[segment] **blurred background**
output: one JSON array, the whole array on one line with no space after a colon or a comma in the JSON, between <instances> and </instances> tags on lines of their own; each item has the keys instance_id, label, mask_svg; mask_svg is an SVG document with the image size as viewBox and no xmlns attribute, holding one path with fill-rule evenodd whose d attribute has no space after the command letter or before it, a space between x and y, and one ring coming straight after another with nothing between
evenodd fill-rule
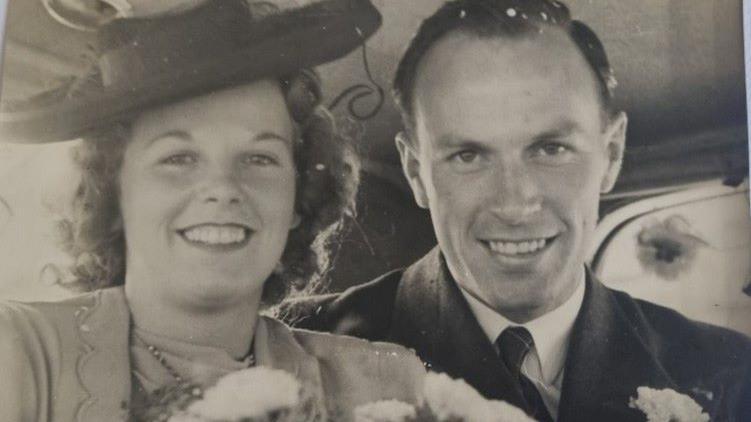
<instances>
[{"instance_id":1,"label":"blurred background","mask_svg":"<svg viewBox=\"0 0 751 422\"><path fill-rule=\"evenodd\" d=\"M697 319L728 326L751 334L751 223L748 206L748 161L741 0L566 0L574 16L587 23L601 36L618 79L617 104L629 114L626 162L616 190L602 201L598 241L592 248L592 268L611 286L675 308ZM387 90L397 61L420 21L434 11L443 0L372 0L383 15L383 27L366 45L367 69L361 51L319 69L330 103L351 87L356 90L335 103L334 111L342 127L355 138L365 163L357 218L350 221L330 275L330 289L336 291L368 280L388 270L408 265L435 245L429 215L415 205L400 169L393 140L402 125ZM65 214L78 177L70 158L71 142L43 145L22 145L0 142L0 297L30 300L46 300L71 294L56 284L68 259L55 244L54 221ZM86 67L93 26L128 10L127 0L9 0L2 74L2 99L22 98L49 88ZM386 90L381 109L377 86ZM377 110L373 118L361 118Z\"/></svg>"}]
</instances>

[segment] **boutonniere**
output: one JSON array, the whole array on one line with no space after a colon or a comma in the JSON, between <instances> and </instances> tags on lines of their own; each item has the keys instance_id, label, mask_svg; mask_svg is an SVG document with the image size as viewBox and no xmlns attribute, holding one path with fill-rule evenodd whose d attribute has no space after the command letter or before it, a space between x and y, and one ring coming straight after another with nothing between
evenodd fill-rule
<instances>
[{"instance_id":1,"label":"boutonniere","mask_svg":"<svg viewBox=\"0 0 751 422\"><path fill-rule=\"evenodd\" d=\"M502 401L490 400L485 398L465 381L454 379L444 374L428 373L425 379L422 402L416 406L394 400L382 401L366 404L355 408L355 422L534 422L523 410Z\"/></svg>"},{"instance_id":2,"label":"boutonniere","mask_svg":"<svg viewBox=\"0 0 751 422\"><path fill-rule=\"evenodd\" d=\"M643 412L646 416L648 422L708 422L710 419L708 414L704 412L701 406L688 396L677 392L671 389L654 389L643 386L637 388L637 398L630 398L629 407L637 409Z\"/></svg>"},{"instance_id":3,"label":"boutonniere","mask_svg":"<svg viewBox=\"0 0 751 422\"><path fill-rule=\"evenodd\" d=\"M286 372L263 367L254 367L231 373L219 379L216 384L204 391L186 384L168 387L157 391L149 398L147 409L134 409L134 419L139 421L194 422L274 422L315 421L322 420L322 413L314 396L294 377Z\"/></svg>"}]
</instances>

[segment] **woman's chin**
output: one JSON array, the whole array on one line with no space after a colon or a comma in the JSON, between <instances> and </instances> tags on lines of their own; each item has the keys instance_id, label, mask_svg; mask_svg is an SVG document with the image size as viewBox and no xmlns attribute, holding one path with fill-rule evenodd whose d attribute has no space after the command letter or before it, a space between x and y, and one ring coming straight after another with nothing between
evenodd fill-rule
<instances>
[{"instance_id":1,"label":"woman's chin","mask_svg":"<svg viewBox=\"0 0 751 422\"><path fill-rule=\"evenodd\" d=\"M216 273L209 276L200 278L188 277L182 279L179 286L174 286L175 289L180 291L182 298L182 302L194 305L200 307L205 307L228 306L235 303L242 304L250 304L253 298L260 298L263 290L263 281L250 281L247 276L241 278L229 277L224 277Z\"/></svg>"}]
</instances>

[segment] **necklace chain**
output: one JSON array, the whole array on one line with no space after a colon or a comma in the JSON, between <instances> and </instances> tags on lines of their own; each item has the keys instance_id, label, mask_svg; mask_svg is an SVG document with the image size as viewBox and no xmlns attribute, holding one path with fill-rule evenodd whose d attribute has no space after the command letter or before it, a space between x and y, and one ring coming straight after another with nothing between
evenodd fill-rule
<instances>
[{"instance_id":1,"label":"necklace chain","mask_svg":"<svg viewBox=\"0 0 751 422\"><path fill-rule=\"evenodd\" d=\"M159 349L152 345L146 344L147 349L158 362L170 375L178 384L182 384L184 382L184 378L178 373L176 369L171 366L166 360L166 359L162 353Z\"/></svg>"},{"instance_id":2,"label":"necklace chain","mask_svg":"<svg viewBox=\"0 0 751 422\"><path fill-rule=\"evenodd\" d=\"M178 384L182 384L186 381L173 366L168 363L162 351L158 348L146 342L136 334L137 339L144 344L149 352L157 361L169 374ZM251 351L246 358L247 366L251 367L256 365L255 355Z\"/></svg>"}]
</instances>

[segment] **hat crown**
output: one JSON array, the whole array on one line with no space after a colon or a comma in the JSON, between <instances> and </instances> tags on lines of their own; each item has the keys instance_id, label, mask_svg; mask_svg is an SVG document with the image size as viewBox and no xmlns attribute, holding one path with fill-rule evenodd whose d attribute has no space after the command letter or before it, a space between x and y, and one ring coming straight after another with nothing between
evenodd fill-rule
<instances>
[{"instance_id":1,"label":"hat crown","mask_svg":"<svg viewBox=\"0 0 751 422\"><path fill-rule=\"evenodd\" d=\"M91 71L62 87L23 101L3 103L0 113L0 140L15 142L47 142L73 139L114 123L130 119L147 108L266 78L280 78L339 58L361 45L381 25L381 15L369 0L278 0L272 1L208 0L193 8L174 13L116 19L99 27ZM306 4L300 7L277 7L292 2Z\"/></svg>"}]
</instances>

